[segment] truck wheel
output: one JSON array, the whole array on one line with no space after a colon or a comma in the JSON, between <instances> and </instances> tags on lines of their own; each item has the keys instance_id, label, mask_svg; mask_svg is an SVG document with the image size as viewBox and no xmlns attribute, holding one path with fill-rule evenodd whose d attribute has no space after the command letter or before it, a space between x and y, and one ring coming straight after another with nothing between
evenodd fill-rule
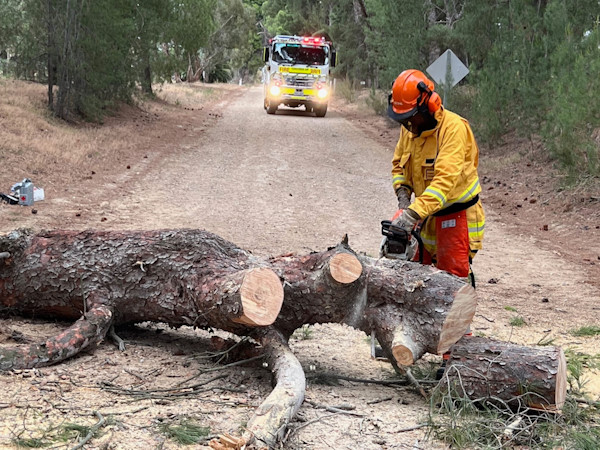
<instances>
[{"instance_id":1,"label":"truck wheel","mask_svg":"<svg viewBox=\"0 0 600 450\"><path fill-rule=\"evenodd\" d=\"M277 112L278 105L274 103L267 99L267 101L266 110L268 114L275 114L276 110Z\"/></svg>"},{"instance_id":2,"label":"truck wheel","mask_svg":"<svg viewBox=\"0 0 600 450\"><path fill-rule=\"evenodd\" d=\"M267 107L267 98L265 98L263 103L263 107L266 111Z\"/></svg>"},{"instance_id":3,"label":"truck wheel","mask_svg":"<svg viewBox=\"0 0 600 450\"><path fill-rule=\"evenodd\" d=\"M322 104L324 105L318 105L314 107L314 110L316 117L324 117L326 114L328 105L326 104Z\"/></svg>"}]
</instances>

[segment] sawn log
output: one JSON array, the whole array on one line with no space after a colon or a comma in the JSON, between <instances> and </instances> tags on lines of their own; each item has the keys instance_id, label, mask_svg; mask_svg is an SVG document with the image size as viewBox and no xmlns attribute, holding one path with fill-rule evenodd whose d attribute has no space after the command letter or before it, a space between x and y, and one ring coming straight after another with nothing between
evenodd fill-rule
<instances>
[{"instance_id":1,"label":"sawn log","mask_svg":"<svg viewBox=\"0 0 600 450\"><path fill-rule=\"evenodd\" d=\"M14 348L0 347L0 370L37 367L57 363L103 340L111 326L146 321L164 322L174 327L183 325L219 329L255 338L266 350L268 363L277 381L276 388L250 421L246 441L271 446L279 440L302 401L304 394L304 372L286 344L294 330L306 324L338 322L348 324L369 334L374 331L385 353L396 366L411 365L425 353L442 354L461 338L475 313L476 297L474 289L462 280L432 267L411 262L373 258L357 254L344 242L325 251L302 255L291 254L262 259L211 233L199 230L116 231L57 231L36 233L18 229L0 238L0 307L8 313L41 318L75 320L74 324L62 333L38 344Z\"/></svg>"},{"instance_id":2,"label":"sawn log","mask_svg":"<svg viewBox=\"0 0 600 450\"><path fill-rule=\"evenodd\" d=\"M478 337L464 337L451 347L451 353L442 382L445 391L460 398L466 397L473 401L483 401L500 403L514 409L528 408L559 413L565 401L567 388L567 367L564 352L560 347L548 346L524 346Z\"/></svg>"}]
</instances>

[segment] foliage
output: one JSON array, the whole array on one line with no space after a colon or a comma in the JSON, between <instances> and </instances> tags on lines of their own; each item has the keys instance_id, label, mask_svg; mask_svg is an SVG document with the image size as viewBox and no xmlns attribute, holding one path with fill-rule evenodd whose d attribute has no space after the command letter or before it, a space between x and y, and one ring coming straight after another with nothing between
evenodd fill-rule
<instances>
[{"instance_id":1,"label":"foliage","mask_svg":"<svg viewBox=\"0 0 600 450\"><path fill-rule=\"evenodd\" d=\"M43 448L52 447L57 444L66 443L73 443L87 436L93 430L93 436L100 434L100 430L94 430L89 426L73 423L63 423L57 426L50 423L46 429L32 430L23 429L18 431L16 436L12 440L13 444L19 448ZM112 423L111 419L105 423ZM25 437L24 434L29 434L29 437Z\"/></svg>"},{"instance_id":2,"label":"foliage","mask_svg":"<svg viewBox=\"0 0 600 450\"><path fill-rule=\"evenodd\" d=\"M600 326L594 325L590 325L592 326L583 326L577 329L572 330L571 333L574 336L578 337L591 336L600 335Z\"/></svg>"},{"instance_id":3,"label":"foliage","mask_svg":"<svg viewBox=\"0 0 600 450\"><path fill-rule=\"evenodd\" d=\"M506 2L487 0L478 2L430 0L423 2L372 0L290 0L145 0L99 0L95 3L82 0L5 0L0 3L0 74L49 84L49 105L59 117L82 116L99 120L116 102L133 100L139 89L151 95L153 83L175 80L219 82L241 79L253 80L262 64L262 48L274 34L322 34L333 40L339 62L333 74L349 86L363 85L372 90L369 102L379 113L384 109L380 97L386 96L395 77L406 68L425 69L447 49L453 50L471 71L458 85L442 93L448 107L469 119L479 140L491 144L507 133L542 136L547 149L571 180L600 176L600 106L591 93L600 91L600 5L597 0L549 1L513 0Z\"/></svg>"},{"instance_id":4,"label":"foliage","mask_svg":"<svg viewBox=\"0 0 600 450\"><path fill-rule=\"evenodd\" d=\"M509 322L509 324L514 327L520 327L525 325L526 323L523 317L519 316L514 316Z\"/></svg>"},{"instance_id":5,"label":"foliage","mask_svg":"<svg viewBox=\"0 0 600 450\"><path fill-rule=\"evenodd\" d=\"M309 325L303 325L302 327L294 331L293 337L300 340L307 340L312 339L313 335L313 330L311 326Z\"/></svg>"},{"instance_id":6,"label":"foliage","mask_svg":"<svg viewBox=\"0 0 600 450\"><path fill-rule=\"evenodd\" d=\"M553 53L548 91L552 96L552 100L548 106L548 120L543 131L546 142L553 155L573 178L580 173L600 176L600 139L594 139L594 133L599 137L598 130L600 126L600 105L595 101L590 101L590 93L600 91L600 80L597 75L600 71L600 29L597 21L594 28L586 30L583 34L577 34L571 23L564 23L565 6L561 3L553 3L547 15L548 26L554 28L563 39L557 42Z\"/></svg>"},{"instance_id":7,"label":"foliage","mask_svg":"<svg viewBox=\"0 0 600 450\"><path fill-rule=\"evenodd\" d=\"M201 426L189 420L183 420L179 425L163 423L160 426L161 431L179 444L188 445L196 444L205 440L205 438L210 434L210 428Z\"/></svg>"}]
</instances>

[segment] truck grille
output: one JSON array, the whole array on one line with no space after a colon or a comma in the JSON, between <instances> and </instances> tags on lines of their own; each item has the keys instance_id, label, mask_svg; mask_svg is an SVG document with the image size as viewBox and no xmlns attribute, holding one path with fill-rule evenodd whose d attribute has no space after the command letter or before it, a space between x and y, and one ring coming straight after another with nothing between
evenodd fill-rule
<instances>
[{"instance_id":1,"label":"truck grille","mask_svg":"<svg viewBox=\"0 0 600 450\"><path fill-rule=\"evenodd\" d=\"M308 77L301 75L289 75L285 77L285 84L289 86L312 87L316 80L314 77Z\"/></svg>"}]
</instances>

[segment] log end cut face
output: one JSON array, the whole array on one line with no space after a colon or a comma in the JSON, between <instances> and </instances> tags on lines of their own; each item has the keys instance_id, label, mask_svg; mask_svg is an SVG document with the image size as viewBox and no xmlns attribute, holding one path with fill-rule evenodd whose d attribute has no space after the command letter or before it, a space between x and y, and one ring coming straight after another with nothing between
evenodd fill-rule
<instances>
[{"instance_id":1,"label":"log end cut face","mask_svg":"<svg viewBox=\"0 0 600 450\"><path fill-rule=\"evenodd\" d=\"M267 326L272 324L275 320L280 312L284 297L284 292L282 284L278 276L273 270L266 268L257 268L249 271L245 275L240 290L241 301L244 314L235 320L236 322L252 326Z\"/></svg>"},{"instance_id":2,"label":"log end cut face","mask_svg":"<svg viewBox=\"0 0 600 450\"><path fill-rule=\"evenodd\" d=\"M473 319L476 310L477 298L475 289L469 285L465 285L457 291L451 308L447 315L441 331L437 350L438 354L442 354L448 351L452 345L456 343L467 331Z\"/></svg>"},{"instance_id":3,"label":"log end cut face","mask_svg":"<svg viewBox=\"0 0 600 450\"><path fill-rule=\"evenodd\" d=\"M353 254L347 253L338 253L332 257L329 263L330 267L330 273L334 280L342 284L349 284L354 282L361 276L363 268L361 263Z\"/></svg>"},{"instance_id":4,"label":"log end cut face","mask_svg":"<svg viewBox=\"0 0 600 450\"><path fill-rule=\"evenodd\" d=\"M536 401L538 400L537 396L531 396L532 400L529 405L532 408L553 412L560 413L564 405L566 399L568 379L567 374L567 364L565 355L563 349L556 347L556 374L554 377L555 381L554 400L554 404L549 399L548 403ZM550 374L553 371L549 370Z\"/></svg>"}]
</instances>

